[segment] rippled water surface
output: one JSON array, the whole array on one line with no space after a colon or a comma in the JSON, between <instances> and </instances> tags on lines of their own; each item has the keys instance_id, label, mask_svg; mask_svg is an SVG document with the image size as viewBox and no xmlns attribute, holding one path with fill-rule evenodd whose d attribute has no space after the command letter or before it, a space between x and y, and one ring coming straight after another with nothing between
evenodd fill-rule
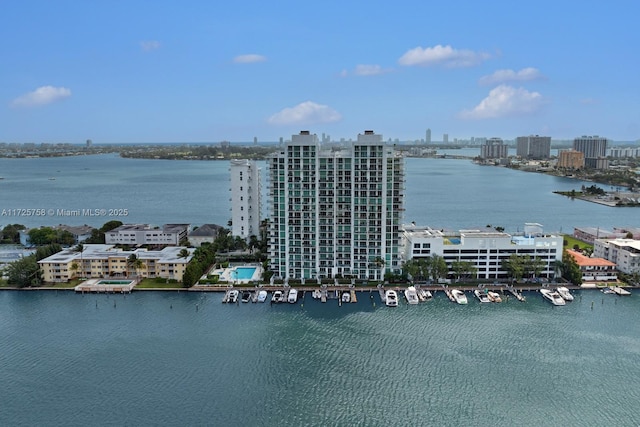
<instances>
[{"instance_id":1,"label":"rippled water surface","mask_svg":"<svg viewBox=\"0 0 640 427\"><path fill-rule=\"evenodd\" d=\"M129 295L78 295L68 292L0 292L0 378L3 390L0 425L403 425L527 425L634 426L640 424L639 391L640 332L637 296L621 297L582 290L572 304L554 308L535 293L529 293L525 304L512 299L502 304L481 305L473 299L467 306L456 306L439 293L433 301L417 306L384 307L376 294L360 293L359 303L340 306L335 300L322 304L307 296L297 305L244 304L224 305L220 294L202 293L139 292Z\"/></svg>"}]
</instances>

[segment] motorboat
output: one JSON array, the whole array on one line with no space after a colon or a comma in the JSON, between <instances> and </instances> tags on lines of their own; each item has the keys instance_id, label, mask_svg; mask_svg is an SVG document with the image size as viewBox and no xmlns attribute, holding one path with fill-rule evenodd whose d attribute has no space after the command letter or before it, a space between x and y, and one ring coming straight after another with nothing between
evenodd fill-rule
<instances>
[{"instance_id":1,"label":"motorboat","mask_svg":"<svg viewBox=\"0 0 640 427\"><path fill-rule=\"evenodd\" d=\"M230 290L228 294L228 297L227 302L230 303L236 303L238 299L239 293L239 291L237 290Z\"/></svg>"},{"instance_id":2,"label":"motorboat","mask_svg":"<svg viewBox=\"0 0 640 427\"><path fill-rule=\"evenodd\" d=\"M564 306L566 303L564 299L562 297L557 291L553 291L548 289L540 289L540 292L543 296L546 299L554 305L557 306Z\"/></svg>"},{"instance_id":3,"label":"motorboat","mask_svg":"<svg viewBox=\"0 0 640 427\"><path fill-rule=\"evenodd\" d=\"M556 290L559 295L566 301L573 301L574 299L573 295L570 292L568 288L564 287L558 287Z\"/></svg>"},{"instance_id":4,"label":"motorboat","mask_svg":"<svg viewBox=\"0 0 640 427\"><path fill-rule=\"evenodd\" d=\"M260 290L258 293L257 300L258 302L263 303L266 301L268 294L269 293L265 290Z\"/></svg>"},{"instance_id":5,"label":"motorboat","mask_svg":"<svg viewBox=\"0 0 640 427\"><path fill-rule=\"evenodd\" d=\"M424 302L432 298L432 294L430 291L422 289L417 289L417 293L418 297L421 302Z\"/></svg>"},{"instance_id":6,"label":"motorboat","mask_svg":"<svg viewBox=\"0 0 640 427\"><path fill-rule=\"evenodd\" d=\"M386 306L391 307L397 307L398 303L398 299L396 291L392 290L387 290L385 293L385 302Z\"/></svg>"},{"instance_id":7,"label":"motorboat","mask_svg":"<svg viewBox=\"0 0 640 427\"><path fill-rule=\"evenodd\" d=\"M489 291L488 290L487 295L491 302L499 303L502 302L502 299L498 292Z\"/></svg>"},{"instance_id":8,"label":"motorboat","mask_svg":"<svg viewBox=\"0 0 640 427\"><path fill-rule=\"evenodd\" d=\"M478 289L474 290L474 292L475 295L481 303L490 303L491 301L488 296L487 293Z\"/></svg>"},{"instance_id":9,"label":"motorboat","mask_svg":"<svg viewBox=\"0 0 640 427\"><path fill-rule=\"evenodd\" d=\"M341 301L344 303L350 303L351 301L351 297L350 292L347 291L342 293Z\"/></svg>"},{"instance_id":10,"label":"motorboat","mask_svg":"<svg viewBox=\"0 0 640 427\"><path fill-rule=\"evenodd\" d=\"M467 304L468 302L467 298L465 294L462 290L456 289L451 290L451 294L453 297L456 303L461 304Z\"/></svg>"},{"instance_id":11,"label":"motorboat","mask_svg":"<svg viewBox=\"0 0 640 427\"><path fill-rule=\"evenodd\" d=\"M315 299L321 299L322 297L322 291L319 289L315 289L312 293L312 298Z\"/></svg>"},{"instance_id":12,"label":"motorboat","mask_svg":"<svg viewBox=\"0 0 640 427\"><path fill-rule=\"evenodd\" d=\"M271 300L272 303L281 303L283 300L283 292L279 290L275 290L273 294Z\"/></svg>"},{"instance_id":13,"label":"motorboat","mask_svg":"<svg viewBox=\"0 0 640 427\"><path fill-rule=\"evenodd\" d=\"M415 305L419 303L420 302L418 296L417 292L415 287L411 286L410 286L405 290L404 294L407 301L409 305Z\"/></svg>"},{"instance_id":14,"label":"motorboat","mask_svg":"<svg viewBox=\"0 0 640 427\"><path fill-rule=\"evenodd\" d=\"M613 286L609 288L616 294L622 296L626 296L631 295L631 292L626 290L621 287L617 286Z\"/></svg>"},{"instance_id":15,"label":"motorboat","mask_svg":"<svg viewBox=\"0 0 640 427\"><path fill-rule=\"evenodd\" d=\"M291 288L288 293L287 300L289 303L293 304L297 302L298 296L298 291L296 290L297 289Z\"/></svg>"},{"instance_id":16,"label":"motorboat","mask_svg":"<svg viewBox=\"0 0 640 427\"><path fill-rule=\"evenodd\" d=\"M244 303L248 303L251 299L251 292L247 290L246 290L242 292L241 301Z\"/></svg>"}]
</instances>

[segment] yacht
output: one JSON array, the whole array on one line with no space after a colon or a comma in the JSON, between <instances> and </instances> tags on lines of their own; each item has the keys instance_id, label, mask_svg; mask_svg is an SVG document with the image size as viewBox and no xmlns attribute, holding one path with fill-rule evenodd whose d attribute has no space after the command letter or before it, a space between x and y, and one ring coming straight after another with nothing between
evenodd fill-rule
<instances>
[{"instance_id":1,"label":"yacht","mask_svg":"<svg viewBox=\"0 0 640 427\"><path fill-rule=\"evenodd\" d=\"M564 299L562 298L558 292L547 289L540 289L540 293L542 294L544 298L551 302L553 305L560 306L564 306L566 303Z\"/></svg>"},{"instance_id":2,"label":"yacht","mask_svg":"<svg viewBox=\"0 0 640 427\"><path fill-rule=\"evenodd\" d=\"M491 301L488 296L487 293L478 289L474 290L474 292L475 295L481 303L490 303Z\"/></svg>"},{"instance_id":3,"label":"yacht","mask_svg":"<svg viewBox=\"0 0 640 427\"><path fill-rule=\"evenodd\" d=\"M405 290L404 295L407 300L408 304L414 305L419 303L419 300L417 292L415 287L411 286L410 286Z\"/></svg>"},{"instance_id":4,"label":"yacht","mask_svg":"<svg viewBox=\"0 0 640 427\"><path fill-rule=\"evenodd\" d=\"M322 297L322 291L319 289L317 289L312 292L312 298L315 299L321 299Z\"/></svg>"},{"instance_id":5,"label":"yacht","mask_svg":"<svg viewBox=\"0 0 640 427\"><path fill-rule=\"evenodd\" d=\"M432 294L429 290L419 289L418 288L417 293L418 297L422 303L423 302L426 301L432 298Z\"/></svg>"},{"instance_id":6,"label":"yacht","mask_svg":"<svg viewBox=\"0 0 640 427\"><path fill-rule=\"evenodd\" d=\"M351 297L350 292L346 291L342 293L341 301L344 303L350 303L351 301Z\"/></svg>"},{"instance_id":7,"label":"yacht","mask_svg":"<svg viewBox=\"0 0 640 427\"><path fill-rule=\"evenodd\" d=\"M237 290L232 290L230 291L229 291L227 303L236 303L238 299L239 293L239 291Z\"/></svg>"},{"instance_id":8,"label":"yacht","mask_svg":"<svg viewBox=\"0 0 640 427\"><path fill-rule=\"evenodd\" d=\"M499 303L503 301L502 300L499 294L499 293L491 291L490 291L486 293L491 302Z\"/></svg>"},{"instance_id":9,"label":"yacht","mask_svg":"<svg viewBox=\"0 0 640 427\"><path fill-rule=\"evenodd\" d=\"M242 292L241 301L244 303L248 303L251 299L251 295L250 291L246 290Z\"/></svg>"},{"instance_id":10,"label":"yacht","mask_svg":"<svg viewBox=\"0 0 640 427\"><path fill-rule=\"evenodd\" d=\"M298 292L296 289L292 288L291 288L288 293L287 301L292 304L296 303L298 298Z\"/></svg>"},{"instance_id":11,"label":"yacht","mask_svg":"<svg viewBox=\"0 0 640 427\"><path fill-rule=\"evenodd\" d=\"M385 302L386 306L391 307L397 307L398 303L397 293L393 290L387 290L385 293Z\"/></svg>"},{"instance_id":12,"label":"yacht","mask_svg":"<svg viewBox=\"0 0 640 427\"><path fill-rule=\"evenodd\" d=\"M283 300L283 295L282 291L278 290L273 293L271 300L272 303L281 303Z\"/></svg>"},{"instance_id":13,"label":"yacht","mask_svg":"<svg viewBox=\"0 0 640 427\"><path fill-rule=\"evenodd\" d=\"M458 289L453 289L452 291L451 289L451 294L453 297L456 303L461 304L467 304L468 302L467 298L463 291Z\"/></svg>"},{"instance_id":14,"label":"yacht","mask_svg":"<svg viewBox=\"0 0 640 427\"><path fill-rule=\"evenodd\" d=\"M556 290L559 295L566 301L573 301L574 299L573 295L570 292L568 288L564 287L558 287Z\"/></svg>"},{"instance_id":15,"label":"yacht","mask_svg":"<svg viewBox=\"0 0 640 427\"><path fill-rule=\"evenodd\" d=\"M257 301L263 303L266 301L268 294L269 293L265 290L260 290L258 293Z\"/></svg>"}]
</instances>

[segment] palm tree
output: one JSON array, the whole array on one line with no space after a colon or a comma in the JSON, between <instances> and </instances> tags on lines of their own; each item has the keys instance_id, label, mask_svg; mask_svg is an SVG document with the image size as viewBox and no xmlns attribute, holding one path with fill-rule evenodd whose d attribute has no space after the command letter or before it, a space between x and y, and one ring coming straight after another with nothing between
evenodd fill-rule
<instances>
[{"instance_id":1,"label":"palm tree","mask_svg":"<svg viewBox=\"0 0 640 427\"><path fill-rule=\"evenodd\" d=\"M189 257L191 253L190 252L187 248L184 248L179 251L178 256L180 258L185 258L185 259Z\"/></svg>"},{"instance_id":2,"label":"palm tree","mask_svg":"<svg viewBox=\"0 0 640 427\"><path fill-rule=\"evenodd\" d=\"M145 268L145 264L142 260L138 258L136 254L131 254L127 259L127 268L129 269L133 269L135 272L136 277L138 273L138 270Z\"/></svg>"},{"instance_id":3,"label":"palm tree","mask_svg":"<svg viewBox=\"0 0 640 427\"><path fill-rule=\"evenodd\" d=\"M71 270L73 274L72 274L71 278L74 278L76 275L77 271L79 268L79 267L77 262L73 262L70 267L69 269Z\"/></svg>"},{"instance_id":4,"label":"palm tree","mask_svg":"<svg viewBox=\"0 0 640 427\"><path fill-rule=\"evenodd\" d=\"M80 243L75 247L75 251L80 253L80 278L84 278L84 268L83 257L84 245L81 243Z\"/></svg>"},{"instance_id":5,"label":"palm tree","mask_svg":"<svg viewBox=\"0 0 640 427\"><path fill-rule=\"evenodd\" d=\"M380 257L376 257L373 262L373 263L376 267L380 268L380 280L384 279L385 265L385 261L384 259Z\"/></svg>"}]
</instances>

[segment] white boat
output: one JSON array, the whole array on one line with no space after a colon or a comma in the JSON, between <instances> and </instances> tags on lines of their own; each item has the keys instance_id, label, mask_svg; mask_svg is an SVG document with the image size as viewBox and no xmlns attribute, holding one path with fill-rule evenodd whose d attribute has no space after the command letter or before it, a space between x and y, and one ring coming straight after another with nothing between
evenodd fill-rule
<instances>
[{"instance_id":1,"label":"white boat","mask_svg":"<svg viewBox=\"0 0 640 427\"><path fill-rule=\"evenodd\" d=\"M474 290L474 292L475 295L481 303L490 303L491 301L488 296L487 293L478 289Z\"/></svg>"},{"instance_id":2,"label":"white boat","mask_svg":"<svg viewBox=\"0 0 640 427\"><path fill-rule=\"evenodd\" d=\"M631 295L631 292L626 290L621 287L617 286L613 286L609 288L617 295L626 296Z\"/></svg>"},{"instance_id":3,"label":"white boat","mask_svg":"<svg viewBox=\"0 0 640 427\"><path fill-rule=\"evenodd\" d=\"M292 304L297 303L298 293L297 289L291 288L288 293L287 301Z\"/></svg>"},{"instance_id":4,"label":"white boat","mask_svg":"<svg viewBox=\"0 0 640 427\"><path fill-rule=\"evenodd\" d=\"M350 303L351 299L351 297L350 292L346 291L347 292L343 292L341 300L344 303Z\"/></svg>"},{"instance_id":5,"label":"white boat","mask_svg":"<svg viewBox=\"0 0 640 427\"><path fill-rule=\"evenodd\" d=\"M558 292L547 289L540 289L540 292L543 296L546 299L554 305L559 306L564 306L566 303L564 299L562 298Z\"/></svg>"},{"instance_id":6,"label":"white boat","mask_svg":"<svg viewBox=\"0 0 640 427\"><path fill-rule=\"evenodd\" d=\"M432 294L430 291L422 289L417 289L417 295L421 302L424 302L432 298Z\"/></svg>"},{"instance_id":7,"label":"white boat","mask_svg":"<svg viewBox=\"0 0 640 427\"><path fill-rule=\"evenodd\" d=\"M502 300L499 294L499 293L491 291L490 291L486 293L491 302L499 303L503 301Z\"/></svg>"},{"instance_id":8,"label":"white boat","mask_svg":"<svg viewBox=\"0 0 640 427\"><path fill-rule=\"evenodd\" d=\"M276 290L273 294L271 300L272 303L281 303L283 300L283 295L282 291L278 290Z\"/></svg>"},{"instance_id":9,"label":"white boat","mask_svg":"<svg viewBox=\"0 0 640 427\"><path fill-rule=\"evenodd\" d=\"M238 299L239 293L239 291L237 290L232 290L230 291L229 292L227 302L230 303L236 303Z\"/></svg>"},{"instance_id":10,"label":"white boat","mask_svg":"<svg viewBox=\"0 0 640 427\"><path fill-rule=\"evenodd\" d=\"M452 291L451 289L451 294L453 297L456 303L461 304L467 304L468 302L467 298L465 294L462 290L457 289L453 289Z\"/></svg>"},{"instance_id":11,"label":"white boat","mask_svg":"<svg viewBox=\"0 0 640 427\"><path fill-rule=\"evenodd\" d=\"M387 290L385 293L385 302L386 306L391 307L397 307L398 303L397 293L393 290Z\"/></svg>"},{"instance_id":12,"label":"white boat","mask_svg":"<svg viewBox=\"0 0 640 427\"><path fill-rule=\"evenodd\" d=\"M559 295L566 301L573 301L574 299L573 295L570 292L568 288L564 287L558 287L556 290Z\"/></svg>"},{"instance_id":13,"label":"white boat","mask_svg":"<svg viewBox=\"0 0 640 427\"><path fill-rule=\"evenodd\" d=\"M414 305L419 303L419 300L417 292L415 287L411 286L410 286L405 290L404 294L408 304Z\"/></svg>"},{"instance_id":14,"label":"white boat","mask_svg":"<svg viewBox=\"0 0 640 427\"><path fill-rule=\"evenodd\" d=\"M317 289L312 292L312 298L315 299L321 299L322 297L322 291L319 289Z\"/></svg>"},{"instance_id":15,"label":"white boat","mask_svg":"<svg viewBox=\"0 0 640 427\"><path fill-rule=\"evenodd\" d=\"M263 303L266 301L268 294L269 293L265 290L260 290L258 293L257 301Z\"/></svg>"}]
</instances>

